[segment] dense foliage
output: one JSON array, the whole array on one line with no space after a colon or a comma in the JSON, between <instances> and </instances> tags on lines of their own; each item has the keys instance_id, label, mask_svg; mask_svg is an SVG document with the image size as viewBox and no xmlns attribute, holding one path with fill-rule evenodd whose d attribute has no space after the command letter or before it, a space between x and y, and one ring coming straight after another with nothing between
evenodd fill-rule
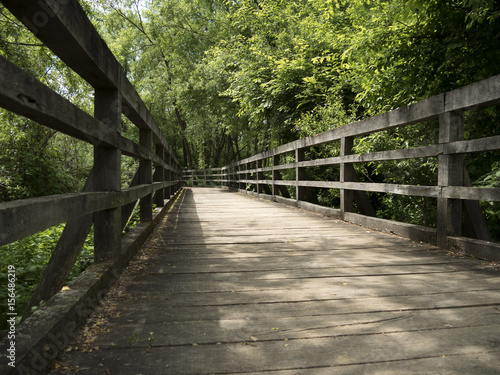
<instances>
[{"instance_id":1,"label":"dense foliage","mask_svg":"<svg viewBox=\"0 0 500 375\"><path fill-rule=\"evenodd\" d=\"M500 2L491 0L287 0L102 0L92 8L105 35L135 84L142 92L187 167L217 167L288 142L426 98L500 73ZM437 159L371 163L355 166L360 180L429 185L437 182ZM371 198L379 216L429 226L436 226L436 200L372 194ZM355 152L365 152L427 145L437 141L437 122L379 133L356 141ZM498 186L499 154L488 154L466 159L467 170L476 186ZM466 138L476 138L500 133L499 108L471 112L467 117ZM483 203L495 233L500 228L498 204ZM338 178L338 169L332 167L307 171L311 178ZM329 205L338 203L338 191L315 191L319 203ZM339 148L334 146L310 149L308 157L332 156ZM294 178L293 171L284 172L284 178Z\"/></svg>"}]
</instances>

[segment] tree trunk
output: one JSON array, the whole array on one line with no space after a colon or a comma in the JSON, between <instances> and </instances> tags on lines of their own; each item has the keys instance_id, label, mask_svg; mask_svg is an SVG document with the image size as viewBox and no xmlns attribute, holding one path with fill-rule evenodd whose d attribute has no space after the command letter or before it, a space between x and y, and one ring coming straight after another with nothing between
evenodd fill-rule
<instances>
[{"instance_id":1,"label":"tree trunk","mask_svg":"<svg viewBox=\"0 0 500 375\"><path fill-rule=\"evenodd\" d=\"M183 145L184 166L189 168L187 169L193 169L193 165L192 158L188 142L185 134L187 126L181 114L176 102L174 100L174 105L176 117L178 122L181 129L181 134Z\"/></svg>"},{"instance_id":2,"label":"tree trunk","mask_svg":"<svg viewBox=\"0 0 500 375\"><path fill-rule=\"evenodd\" d=\"M226 138L226 134L222 133L222 135L216 137L216 149L214 157L214 167L218 167L219 165L222 152L223 148L227 141Z\"/></svg>"},{"instance_id":3,"label":"tree trunk","mask_svg":"<svg viewBox=\"0 0 500 375\"><path fill-rule=\"evenodd\" d=\"M237 160L242 160L241 154L238 143L237 139L232 141L234 141L234 143L236 150L236 154Z\"/></svg>"}]
</instances>

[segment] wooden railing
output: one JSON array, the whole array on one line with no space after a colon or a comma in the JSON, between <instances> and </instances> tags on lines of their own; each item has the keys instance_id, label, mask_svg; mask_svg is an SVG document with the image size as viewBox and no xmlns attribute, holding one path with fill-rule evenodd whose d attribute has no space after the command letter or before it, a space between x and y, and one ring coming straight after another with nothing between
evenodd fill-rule
<instances>
[{"instance_id":1,"label":"wooden railing","mask_svg":"<svg viewBox=\"0 0 500 375\"><path fill-rule=\"evenodd\" d=\"M213 186L228 185L228 180L227 167L222 168L196 169L183 170L183 178L189 185L196 186Z\"/></svg>"},{"instance_id":2,"label":"wooden railing","mask_svg":"<svg viewBox=\"0 0 500 375\"><path fill-rule=\"evenodd\" d=\"M464 112L478 108L500 103L500 76L496 76L468 86L432 97L423 101L316 135L289 143L218 169L184 171L184 178L188 185L218 184L284 203L319 212L362 225L399 234L403 236L437 245L443 248L458 249L487 259L500 260L500 246L493 244L478 202L483 201L500 201L500 188L471 188L469 178L464 166L464 154L500 151L500 134L480 139L464 140ZM355 163L380 162L418 158L438 158L438 170L436 186L421 186L384 183L359 182L354 167ZM377 219L366 192L371 192L433 198L437 199L437 229ZM439 142L430 146L357 154L353 154L353 146L356 138L398 127L402 127L439 118ZM336 189L340 190L340 208L334 209L307 202L311 188ZM306 168L336 165L340 167L340 179L336 181L318 181L308 180ZM305 160L306 151L312 147L337 142L341 155L311 160ZM475 239L462 237L462 217L472 229ZM282 171L294 171L295 180L283 180ZM291 199L288 187L293 187L295 199ZM354 202L359 212L354 213Z\"/></svg>"},{"instance_id":3,"label":"wooden railing","mask_svg":"<svg viewBox=\"0 0 500 375\"><path fill-rule=\"evenodd\" d=\"M181 186L181 173L177 158L148 110L114 56L93 26L77 0L2 0L3 4L48 47L95 89L94 116L88 114L4 58L0 56L0 106L46 126L90 144L94 146L94 167L82 192L78 193L49 196L0 204L0 245L7 244L55 225L66 222L64 231L27 309L41 301L46 301L61 289L93 224L95 240L95 261L100 262L113 262L118 268L123 263L122 244L122 230L136 203L140 199L140 220L147 223L153 219L153 202L161 208ZM129 188L121 190L121 154L140 159L140 167ZM140 140L138 144L121 134L122 113L139 129Z\"/></svg>"}]
</instances>

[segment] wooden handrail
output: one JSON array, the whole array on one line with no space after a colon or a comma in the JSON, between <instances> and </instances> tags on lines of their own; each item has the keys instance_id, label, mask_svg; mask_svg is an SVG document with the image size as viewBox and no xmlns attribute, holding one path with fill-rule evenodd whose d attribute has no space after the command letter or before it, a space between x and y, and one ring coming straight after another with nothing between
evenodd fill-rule
<instances>
[{"instance_id":1,"label":"wooden handrail","mask_svg":"<svg viewBox=\"0 0 500 375\"><path fill-rule=\"evenodd\" d=\"M9 61L0 56L0 106L25 117L94 146L94 167L83 192L22 200L0 204L0 245L4 245L60 223L67 222L67 233L81 232L73 239L63 234L65 246L57 246L39 285L43 285L50 293L36 289L29 307L47 299L61 288L73 265L62 261L61 257L72 258L81 250L81 238L89 232L93 217L95 236L95 260L100 261L113 261L117 267L121 267L121 236L124 219L121 214L130 215L130 203L140 200L142 221L151 221L152 202L161 207L182 185L182 174L178 159L137 92L127 78L125 72L91 23L82 7L77 0L1 0L5 7L30 29L40 40L95 89L95 114L91 116ZM121 154L140 159L139 185L121 190ZM121 135L121 117L123 113L140 130L141 138L139 144ZM53 276L55 269L58 277ZM80 226L85 229L77 231Z\"/></svg>"},{"instance_id":2,"label":"wooden handrail","mask_svg":"<svg viewBox=\"0 0 500 375\"><path fill-rule=\"evenodd\" d=\"M445 248L470 249L470 241L461 237L462 212L475 215L469 218L480 240L485 240L481 246L474 242L474 255L492 259L500 260L500 247L491 243L484 219L480 214L479 201L500 201L500 188L474 188L467 182L468 176L463 165L463 154L500 151L500 135L470 140L463 140L464 112L470 110L500 103L500 79L499 75L395 110L289 143L230 164L224 167L205 170L190 170L183 173L187 183L202 185L219 184L281 202L318 211L357 223L364 224L377 228L392 226L390 231L407 235L417 240L424 240ZM437 230L414 226L410 230L407 224L389 223L366 216L352 213L354 199L365 213L372 216L373 212L365 195L367 191L412 196L430 197L438 199ZM439 180L435 186L421 186L381 183L358 182L353 169L353 163L375 162L422 158L438 157L439 171ZM351 153L354 138L398 127L402 127L439 118L440 138L437 144L422 147L357 154ZM339 189L341 194L341 209L332 209L308 203L304 188L320 188ZM309 181L303 173L305 167L340 165L341 181ZM328 144L334 142L340 142L342 155L305 161L304 151L313 146ZM295 170L296 180L281 180L281 170ZM282 155L294 153L294 162L281 163ZM290 199L285 186L293 186L296 190L296 199ZM497 246L497 255L492 256L491 246ZM263 177L265 172L272 173L272 179Z\"/></svg>"},{"instance_id":3,"label":"wooden handrail","mask_svg":"<svg viewBox=\"0 0 500 375\"><path fill-rule=\"evenodd\" d=\"M66 63L70 67L96 89L103 90L119 90L123 97L123 114L129 118L136 126L142 129L149 129L153 132L154 142L162 144L174 160L178 162L175 154L164 138L158 126L137 92L130 82L117 60L90 21L78 1L70 0L40 0L36 1L26 0L2 0L3 4L39 39Z\"/></svg>"}]
</instances>

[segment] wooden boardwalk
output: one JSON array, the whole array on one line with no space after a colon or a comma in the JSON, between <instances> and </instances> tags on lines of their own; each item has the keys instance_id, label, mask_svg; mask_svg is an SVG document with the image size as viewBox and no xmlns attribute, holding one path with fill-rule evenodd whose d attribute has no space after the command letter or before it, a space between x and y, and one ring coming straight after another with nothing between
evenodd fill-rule
<instances>
[{"instance_id":1,"label":"wooden boardwalk","mask_svg":"<svg viewBox=\"0 0 500 375\"><path fill-rule=\"evenodd\" d=\"M84 330L79 342L69 348L53 373L104 374L287 374L500 374L500 272L492 265L476 260L452 257L434 248L281 205L215 188L188 188L127 270Z\"/></svg>"}]
</instances>

